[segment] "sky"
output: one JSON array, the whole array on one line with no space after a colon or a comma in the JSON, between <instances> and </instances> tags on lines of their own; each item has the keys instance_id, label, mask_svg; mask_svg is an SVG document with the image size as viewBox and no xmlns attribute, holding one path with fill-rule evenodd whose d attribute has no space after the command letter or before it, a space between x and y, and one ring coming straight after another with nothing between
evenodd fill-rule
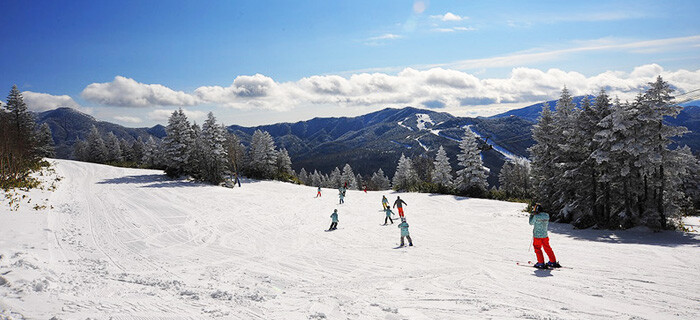
<instances>
[{"instance_id":1,"label":"sky","mask_svg":"<svg viewBox=\"0 0 700 320\"><path fill-rule=\"evenodd\" d=\"M90 114L98 119L132 127L146 127L165 123L174 109L182 108L191 120L201 123L211 111L224 125L255 125L306 120L315 117L355 116L389 107L411 106L452 113L458 116L488 116L546 100L556 99L564 86L577 95L594 94L603 89L622 99L630 99L660 74L680 94L700 88L700 1L687 1L429 1L9 1L2 1L0 68L0 88L8 92L15 83L32 111L45 111L60 107L71 107Z\"/></svg>"}]
</instances>

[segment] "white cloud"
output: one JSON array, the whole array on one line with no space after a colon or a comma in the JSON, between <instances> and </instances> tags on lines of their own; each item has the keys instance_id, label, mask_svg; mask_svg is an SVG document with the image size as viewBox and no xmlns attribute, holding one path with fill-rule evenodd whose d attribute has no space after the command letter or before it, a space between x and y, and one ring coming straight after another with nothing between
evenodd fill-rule
<instances>
[{"instance_id":1,"label":"white cloud","mask_svg":"<svg viewBox=\"0 0 700 320\"><path fill-rule=\"evenodd\" d=\"M451 28L434 28L433 31L438 32L448 33L449 32L454 32L455 30Z\"/></svg>"},{"instance_id":2,"label":"white cloud","mask_svg":"<svg viewBox=\"0 0 700 320\"><path fill-rule=\"evenodd\" d=\"M175 110L160 109L156 109L148 113L149 119L159 122L165 123L170 117ZM206 113L202 111L194 111L183 109L183 112L187 117L190 121L200 121L206 118Z\"/></svg>"},{"instance_id":3,"label":"white cloud","mask_svg":"<svg viewBox=\"0 0 700 320\"><path fill-rule=\"evenodd\" d=\"M29 91L24 91L22 94L24 102L26 103L29 110L37 112L41 112L54 109L61 107L67 107L82 110L81 106L77 103L68 95L54 95Z\"/></svg>"},{"instance_id":4,"label":"white cloud","mask_svg":"<svg viewBox=\"0 0 700 320\"><path fill-rule=\"evenodd\" d=\"M139 117L123 116L115 116L112 118L118 121L126 123L137 124L142 122L142 119L138 118Z\"/></svg>"},{"instance_id":5,"label":"white cloud","mask_svg":"<svg viewBox=\"0 0 700 320\"><path fill-rule=\"evenodd\" d=\"M402 36L394 34L389 33L378 36L369 38L368 40L372 41L383 40L390 40L402 38Z\"/></svg>"},{"instance_id":6,"label":"white cloud","mask_svg":"<svg viewBox=\"0 0 700 320\"><path fill-rule=\"evenodd\" d=\"M200 104L197 98L181 91L176 91L159 84L146 84L140 83L132 79L120 76L116 76L112 82L104 83L94 83L89 85L82 91L81 96L86 100L104 105L124 107L141 107L164 106L190 106Z\"/></svg>"},{"instance_id":7,"label":"white cloud","mask_svg":"<svg viewBox=\"0 0 700 320\"><path fill-rule=\"evenodd\" d=\"M450 12L448 12L443 15L432 15L431 18L438 19L442 21L448 22L449 21L460 21L464 20L469 19L468 17L464 17L454 14Z\"/></svg>"}]
</instances>

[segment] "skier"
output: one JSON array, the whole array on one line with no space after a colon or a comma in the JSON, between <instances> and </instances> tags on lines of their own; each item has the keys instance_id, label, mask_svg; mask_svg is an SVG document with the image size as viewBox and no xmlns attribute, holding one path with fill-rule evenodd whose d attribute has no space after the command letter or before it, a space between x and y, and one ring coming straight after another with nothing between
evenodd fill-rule
<instances>
[{"instance_id":1,"label":"skier","mask_svg":"<svg viewBox=\"0 0 700 320\"><path fill-rule=\"evenodd\" d=\"M539 269L558 268L562 266L557 262L553 251L549 244L549 240L547 231L550 215L542 211L542 206L538 203L536 203L530 215L529 220L529 224L534 226L533 229L533 245L538 261L534 266ZM542 251L543 247L550 261L544 264L544 257Z\"/></svg>"},{"instance_id":2,"label":"skier","mask_svg":"<svg viewBox=\"0 0 700 320\"><path fill-rule=\"evenodd\" d=\"M383 195L382 200L383 209L386 210L388 207L389 209L389 204L388 200L385 195Z\"/></svg>"},{"instance_id":3,"label":"skier","mask_svg":"<svg viewBox=\"0 0 700 320\"><path fill-rule=\"evenodd\" d=\"M321 189L320 185L317 189L317 193L316 197L321 197Z\"/></svg>"},{"instance_id":4,"label":"skier","mask_svg":"<svg viewBox=\"0 0 700 320\"><path fill-rule=\"evenodd\" d=\"M408 239L409 245L409 246L413 246L412 240L411 238L408 230L409 226L405 218L401 218L402 222L397 227L401 229L401 238L400 247L404 247L404 237Z\"/></svg>"},{"instance_id":5,"label":"skier","mask_svg":"<svg viewBox=\"0 0 700 320\"><path fill-rule=\"evenodd\" d=\"M332 218L332 222L328 230L329 231L336 230L339 219L338 221L338 216L337 209L334 209L334 212L329 216Z\"/></svg>"},{"instance_id":6,"label":"skier","mask_svg":"<svg viewBox=\"0 0 700 320\"><path fill-rule=\"evenodd\" d=\"M233 183L234 187L237 183L240 188L241 186L241 184L239 179L238 174L237 172L234 173L235 179Z\"/></svg>"},{"instance_id":7,"label":"skier","mask_svg":"<svg viewBox=\"0 0 700 320\"><path fill-rule=\"evenodd\" d=\"M344 202L345 193L343 189L341 187L339 190L339 204L343 204Z\"/></svg>"},{"instance_id":8,"label":"skier","mask_svg":"<svg viewBox=\"0 0 700 320\"><path fill-rule=\"evenodd\" d=\"M391 222L391 224L393 224L393 220L392 220L391 216L393 213L389 207L385 207L385 211L386 215L384 225L387 225L387 220Z\"/></svg>"},{"instance_id":9,"label":"skier","mask_svg":"<svg viewBox=\"0 0 700 320\"><path fill-rule=\"evenodd\" d=\"M397 198L395 202L394 203L393 207L398 207L399 216L403 219L404 218L404 214L402 204L405 205L407 205L408 204L401 199L400 200L400 196L397 196Z\"/></svg>"},{"instance_id":10,"label":"skier","mask_svg":"<svg viewBox=\"0 0 700 320\"><path fill-rule=\"evenodd\" d=\"M363 189L364 193L367 193L367 186L363 184Z\"/></svg>"}]
</instances>

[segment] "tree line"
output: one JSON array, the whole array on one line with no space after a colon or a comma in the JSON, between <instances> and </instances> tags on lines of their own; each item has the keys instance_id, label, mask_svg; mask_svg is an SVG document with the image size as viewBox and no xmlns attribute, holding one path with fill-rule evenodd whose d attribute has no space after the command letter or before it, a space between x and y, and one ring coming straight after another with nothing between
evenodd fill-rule
<instances>
[{"instance_id":1,"label":"tree line","mask_svg":"<svg viewBox=\"0 0 700 320\"><path fill-rule=\"evenodd\" d=\"M16 85L14 85L7 97L7 103L0 107L0 188L5 190L20 187L30 187L37 182L29 177L30 173L39 169L43 164L41 160L45 157L53 157L55 153L52 135L48 123L38 127L21 94Z\"/></svg>"},{"instance_id":2,"label":"tree line","mask_svg":"<svg viewBox=\"0 0 700 320\"><path fill-rule=\"evenodd\" d=\"M502 178L520 182L506 183L506 189L517 185L517 192L529 193L552 214L552 220L572 224L580 229L592 227L615 229L644 225L656 230L675 227L684 212L696 210L700 197L699 162L688 147L674 147L671 138L685 133L687 128L671 126L664 121L664 117L675 117L682 108L673 103L672 88L659 76L647 89L630 102L611 101L604 89L593 99L584 98L579 109L573 102L571 94L564 88L553 112L546 103L533 130L535 145L531 147L531 179L526 179L523 172ZM522 164L511 164L511 172L522 171Z\"/></svg>"}]
</instances>

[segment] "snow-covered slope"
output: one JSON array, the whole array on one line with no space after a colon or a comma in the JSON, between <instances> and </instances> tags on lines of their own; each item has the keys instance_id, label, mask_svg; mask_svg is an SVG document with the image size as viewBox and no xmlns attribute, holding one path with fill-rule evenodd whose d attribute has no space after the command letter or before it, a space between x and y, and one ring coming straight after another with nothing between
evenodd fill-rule
<instances>
[{"instance_id":1,"label":"snow-covered slope","mask_svg":"<svg viewBox=\"0 0 700 320\"><path fill-rule=\"evenodd\" d=\"M395 225L384 226L380 201L383 194L394 201L396 193L348 191L345 205L337 205L337 190L324 189L322 198L315 198L315 188L265 181L245 181L243 187L231 189L166 179L160 171L119 168L61 160L56 162L57 172L62 178L56 191L32 191L32 197L53 205L53 209L36 211L24 202L19 211L10 211L4 203L0 215L0 318L59 319L229 318L236 319L456 319L474 318L585 319L700 318L700 275L699 235L673 232L653 233L642 230L616 232L572 229L567 225L552 224L549 238L560 262L574 269L543 271L517 266L515 262L535 259L529 244L531 232L522 204L425 194L402 194L415 247L396 248L400 234ZM336 207L340 215L339 230L324 233L330 222L329 216Z\"/></svg>"}]
</instances>

